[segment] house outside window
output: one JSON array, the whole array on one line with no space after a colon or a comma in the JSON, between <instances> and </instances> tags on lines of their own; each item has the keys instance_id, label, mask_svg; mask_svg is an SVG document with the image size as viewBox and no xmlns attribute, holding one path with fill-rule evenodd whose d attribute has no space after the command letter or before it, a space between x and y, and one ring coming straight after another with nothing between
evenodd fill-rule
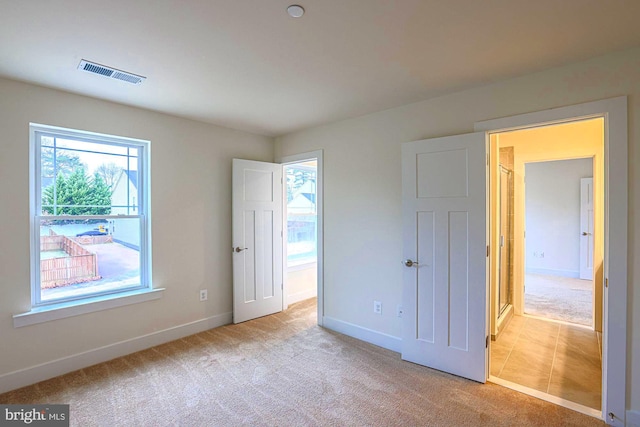
<instances>
[{"instance_id":1,"label":"house outside window","mask_svg":"<svg viewBox=\"0 0 640 427\"><path fill-rule=\"evenodd\" d=\"M287 267L293 267L317 262L317 203L316 199L317 191L317 165L316 161L310 161L285 166L287 201Z\"/></svg>"},{"instance_id":2,"label":"house outside window","mask_svg":"<svg viewBox=\"0 0 640 427\"><path fill-rule=\"evenodd\" d=\"M150 142L41 125L31 124L31 272L32 304L34 308L61 303L80 301L151 288L148 162Z\"/></svg>"}]
</instances>

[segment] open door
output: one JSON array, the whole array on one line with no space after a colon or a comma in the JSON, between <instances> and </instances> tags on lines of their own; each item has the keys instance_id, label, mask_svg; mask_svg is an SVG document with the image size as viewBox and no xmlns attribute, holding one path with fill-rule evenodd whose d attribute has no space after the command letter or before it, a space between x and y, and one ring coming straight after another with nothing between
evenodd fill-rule
<instances>
[{"instance_id":1,"label":"open door","mask_svg":"<svg viewBox=\"0 0 640 427\"><path fill-rule=\"evenodd\" d=\"M233 315L234 324L282 311L283 307L282 246L282 229L283 225L282 210L282 165L248 160L233 159L232 187Z\"/></svg>"},{"instance_id":2,"label":"open door","mask_svg":"<svg viewBox=\"0 0 640 427\"><path fill-rule=\"evenodd\" d=\"M402 355L403 359L484 383L487 377L487 217L487 192L486 133L469 134L404 143L402 147L403 198L403 250L404 254L403 295L403 328Z\"/></svg>"}]
</instances>

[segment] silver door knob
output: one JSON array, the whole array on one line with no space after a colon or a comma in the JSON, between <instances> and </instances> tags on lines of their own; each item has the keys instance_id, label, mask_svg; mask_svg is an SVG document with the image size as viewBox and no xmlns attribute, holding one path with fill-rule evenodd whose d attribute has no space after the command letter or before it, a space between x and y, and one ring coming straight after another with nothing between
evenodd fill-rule
<instances>
[{"instance_id":1,"label":"silver door knob","mask_svg":"<svg viewBox=\"0 0 640 427\"><path fill-rule=\"evenodd\" d=\"M237 253L241 252L248 249L249 248L245 248L237 247L233 250Z\"/></svg>"},{"instance_id":2,"label":"silver door knob","mask_svg":"<svg viewBox=\"0 0 640 427\"><path fill-rule=\"evenodd\" d=\"M418 262L415 262L410 259L407 259L403 261L403 264L407 267L417 266L418 264Z\"/></svg>"}]
</instances>

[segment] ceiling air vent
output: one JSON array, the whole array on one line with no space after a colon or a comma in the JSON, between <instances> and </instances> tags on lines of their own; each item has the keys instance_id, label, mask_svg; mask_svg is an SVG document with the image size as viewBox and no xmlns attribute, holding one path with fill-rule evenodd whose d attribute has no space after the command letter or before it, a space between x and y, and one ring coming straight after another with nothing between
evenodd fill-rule
<instances>
[{"instance_id":1,"label":"ceiling air vent","mask_svg":"<svg viewBox=\"0 0 640 427\"><path fill-rule=\"evenodd\" d=\"M106 66L84 60L82 60L78 66L79 70L96 74L134 84L139 84L147 78L120 70L119 70Z\"/></svg>"}]
</instances>

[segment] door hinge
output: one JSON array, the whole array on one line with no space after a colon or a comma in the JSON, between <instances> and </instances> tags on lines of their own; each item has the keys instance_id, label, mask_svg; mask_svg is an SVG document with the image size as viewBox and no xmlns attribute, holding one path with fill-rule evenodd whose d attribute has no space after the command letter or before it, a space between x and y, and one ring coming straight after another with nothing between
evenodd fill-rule
<instances>
[{"instance_id":1,"label":"door hinge","mask_svg":"<svg viewBox=\"0 0 640 427\"><path fill-rule=\"evenodd\" d=\"M605 288L608 288L608 278L605 278Z\"/></svg>"},{"instance_id":2,"label":"door hinge","mask_svg":"<svg viewBox=\"0 0 640 427\"><path fill-rule=\"evenodd\" d=\"M486 256L489 257L490 253L490 248L488 244L486 247Z\"/></svg>"},{"instance_id":3,"label":"door hinge","mask_svg":"<svg viewBox=\"0 0 640 427\"><path fill-rule=\"evenodd\" d=\"M489 164L489 153L486 153L486 163L488 167Z\"/></svg>"},{"instance_id":4,"label":"door hinge","mask_svg":"<svg viewBox=\"0 0 640 427\"><path fill-rule=\"evenodd\" d=\"M488 348L489 344L489 336L487 335L486 337L485 348Z\"/></svg>"}]
</instances>

